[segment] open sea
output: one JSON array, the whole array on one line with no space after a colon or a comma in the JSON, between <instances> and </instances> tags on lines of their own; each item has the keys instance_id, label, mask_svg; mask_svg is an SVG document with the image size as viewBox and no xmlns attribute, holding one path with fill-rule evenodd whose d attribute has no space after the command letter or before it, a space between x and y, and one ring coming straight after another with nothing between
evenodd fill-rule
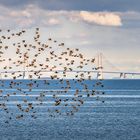
<instances>
[{"instance_id":1,"label":"open sea","mask_svg":"<svg viewBox=\"0 0 140 140\"><path fill-rule=\"evenodd\" d=\"M136 79L130 80L125 79L119 80L115 79L113 80L105 80L101 81L104 87L95 87L97 91L105 93L98 96L100 100L97 100L97 95L88 98L84 94L84 90L78 84L71 81L71 88L67 94L60 92L58 97L65 98L72 98L73 92L77 89L81 90L84 96L81 98L84 100L84 104L79 107L79 111L73 115L69 115L63 114L67 109L68 111L69 106L65 107L61 105L57 108L62 110L62 114L52 116L48 113L48 109L53 110L54 104L52 96L58 90L62 90L62 85L59 85L56 80L50 80L48 86L44 85L45 80L39 80L33 85L31 91L27 85L30 81L26 80L17 80L17 82L22 82L18 85L14 85L11 89L9 86L11 80L0 80L0 94L0 103L5 103L9 110L12 115L12 119L6 123L7 119L10 116L0 107L0 140L140 140L140 80ZM27 113L24 118L16 120L14 116L19 114L16 104L23 104L23 98L25 98L25 93L28 93L27 100L34 105L36 112L36 118L30 117L32 112ZM45 97L41 100L42 104L39 106L37 106L38 102L36 99L41 92L45 93ZM89 91L93 89L92 84L98 82L94 80L92 81L84 81L88 86ZM6 93L12 94L7 101L6 96L4 99L4 94L8 94ZM20 88L23 92L23 94L19 94L20 92ZM64 81L63 85L67 84Z\"/></svg>"}]
</instances>

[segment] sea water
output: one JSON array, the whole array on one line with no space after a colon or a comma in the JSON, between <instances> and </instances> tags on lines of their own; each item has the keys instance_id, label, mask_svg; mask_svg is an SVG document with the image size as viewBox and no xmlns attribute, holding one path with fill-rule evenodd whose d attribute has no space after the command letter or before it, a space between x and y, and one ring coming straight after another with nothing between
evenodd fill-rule
<instances>
[{"instance_id":1,"label":"sea water","mask_svg":"<svg viewBox=\"0 0 140 140\"><path fill-rule=\"evenodd\" d=\"M101 81L104 86L102 87L91 86L98 81L92 80L94 81L85 81L89 89L95 88L99 91L102 91L106 94L100 95L100 100L96 100L95 96L88 98L85 95L85 100L84 104L80 107L78 112L71 116L67 116L62 114L54 117L49 117L47 110L49 108L53 108L53 102L50 101L54 99L50 96L55 93L47 92L44 100L42 105L37 108L37 118L35 119L31 118L29 114L22 119L17 120L12 118L7 125L5 122L7 118L7 114L0 108L0 140L56 140L119 140L140 140L140 80L105 80ZM27 84L32 81L26 80L16 80L23 83L19 85L15 85L13 88L9 88L10 80L0 80L0 90L3 90L3 94L17 92L17 88L21 88L23 92L24 91L29 92L29 98L27 99L35 105L37 101L35 99L38 95L41 92L49 90L60 90L60 86L57 81L53 80L48 81L51 83L47 86L44 84L45 80L38 80L36 84L35 83L30 92ZM23 94L19 95L18 94L8 97L10 98L8 102L5 102L10 109L15 115L19 113L15 104L20 103L22 104L22 99L24 96ZM66 95L60 94L61 98L65 98L66 96L71 97L75 89L81 89L84 95L84 91L81 86L71 81L71 88ZM0 102L5 101L0 96ZM59 107L63 110L66 108ZM66 85L65 81L63 84Z\"/></svg>"}]
</instances>

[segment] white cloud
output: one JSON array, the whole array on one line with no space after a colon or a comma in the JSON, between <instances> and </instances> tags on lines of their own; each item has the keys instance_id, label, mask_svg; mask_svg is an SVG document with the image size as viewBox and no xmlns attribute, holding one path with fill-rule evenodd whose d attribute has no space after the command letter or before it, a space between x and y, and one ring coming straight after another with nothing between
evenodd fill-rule
<instances>
[{"instance_id":1,"label":"white cloud","mask_svg":"<svg viewBox=\"0 0 140 140\"><path fill-rule=\"evenodd\" d=\"M59 20L54 18L50 18L48 21L48 24L51 25L59 25L60 23L60 21Z\"/></svg>"},{"instance_id":2,"label":"white cloud","mask_svg":"<svg viewBox=\"0 0 140 140\"><path fill-rule=\"evenodd\" d=\"M84 21L85 22L90 23L94 23L105 26L121 26L122 24L119 14L110 12L97 12L79 11L70 11L60 10L56 11L44 9L41 9L41 8L34 5L29 5L23 9L7 9L6 7L2 6L0 6L1 18L0 16L1 21L1 25L5 26L5 22L7 22L6 26L7 26L9 22L9 28L10 26L11 25L18 25L15 27L24 27L24 23L25 25L25 29L26 27L37 26L46 26L63 24L66 20L67 21L74 23L80 23ZM28 24L24 21L27 20ZM12 22L14 24L11 24ZM19 21L20 19L20 23Z\"/></svg>"},{"instance_id":3,"label":"white cloud","mask_svg":"<svg viewBox=\"0 0 140 140\"><path fill-rule=\"evenodd\" d=\"M19 11L13 11L9 13L9 16L14 17L22 17L20 16L30 18L31 17L31 13L30 15L29 11L23 10Z\"/></svg>"},{"instance_id":4,"label":"white cloud","mask_svg":"<svg viewBox=\"0 0 140 140\"><path fill-rule=\"evenodd\" d=\"M95 23L100 25L111 26L121 26L122 24L120 16L114 13L106 12L93 12L81 11L80 14L81 18L85 21L91 23Z\"/></svg>"}]
</instances>

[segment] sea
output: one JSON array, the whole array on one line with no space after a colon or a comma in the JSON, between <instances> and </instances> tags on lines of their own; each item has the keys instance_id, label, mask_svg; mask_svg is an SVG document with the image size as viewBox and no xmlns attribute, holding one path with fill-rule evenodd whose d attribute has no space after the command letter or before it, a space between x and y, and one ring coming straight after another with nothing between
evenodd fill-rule
<instances>
[{"instance_id":1,"label":"sea","mask_svg":"<svg viewBox=\"0 0 140 140\"><path fill-rule=\"evenodd\" d=\"M63 81L60 86L57 80L47 80L42 79L38 80L0 80L0 104L5 104L8 109L9 113L8 113L0 106L0 140L140 140L140 79L116 79L94 80L85 80L85 82L88 86L88 92L93 91L97 94L92 96L87 97L86 91L77 83L73 80L70 80L71 87L66 94L65 92L66 80ZM82 95L83 95L81 99L85 102L82 105L78 106L78 111L77 111L70 115L67 114L71 107L62 105L56 106L54 104L54 100L53 96L56 95L56 91L59 99L65 99L73 98L73 94L77 88ZM31 117L34 111L29 111L28 113L24 113L22 118L16 118L16 116L21 114L18 109L17 104L26 104L23 102L23 98L32 103L35 109L35 117ZM95 86L99 81L104 86ZM53 112L56 108L62 112L58 113ZM4 96L7 94L11 95L8 97ZM40 100L35 100L38 96ZM26 105L23 106L26 108ZM34 83L33 85L30 83ZM12 87L8 86L11 85Z\"/></svg>"}]
</instances>

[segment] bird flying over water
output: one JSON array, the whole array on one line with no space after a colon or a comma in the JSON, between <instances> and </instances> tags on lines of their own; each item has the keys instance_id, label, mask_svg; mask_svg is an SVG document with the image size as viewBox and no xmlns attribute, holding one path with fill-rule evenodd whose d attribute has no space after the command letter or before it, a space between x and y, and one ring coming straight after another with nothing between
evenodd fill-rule
<instances>
[{"instance_id":1,"label":"bird flying over water","mask_svg":"<svg viewBox=\"0 0 140 140\"><path fill-rule=\"evenodd\" d=\"M50 37L46 38L46 41L42 42L41 37L40 29L36 27L33 37L27 40L28 30L22 30L18 32L15 32L9 29L6 31L0 30L0 54L1 74L2 78L0 81L0 87L2 87L0 91L0 96L2 103L0 103L0 108L10 116L8 120L4 122L7 123L13 118L18 120L24 118L28 114L35 119L37 118L37 106L42 106L48 97L46 95L52 95L53 104L53 108L48 108L47 113L52 117L63 114L68 115L73 115L79 111L79 107L83 105L86 101L86 99L100 93L94 90L93 88L97 86L103 86L101 81L92 84L92 89L89 85L87 81L93 81L93 77L92 69L96 66L94 66L95 58L88 58L81 53L78 48L65 48L65 42L60 43L56 40ZM9 109L8 102L12 101L12 96L20 95L22 98L20 103L15 104L18 111L18 115L14 116L14 113ZM42 81L44 81L43 85L45 86L46 91L38 91L38 92L34 99L37 103L32 103L30 94L31 95L34 90L42 86L38 79L42 79ZM59 84L59 89L54 91L49 87L53 87L52 82L53 80L58 86ZM43 79L44 73L49 73L48 79ZM28 83L23 80L26 75L28 75ZM61 94L66 95L65 98L61 98ZM4 79L9 78L10 76L10 80L6 82ZM58 106L65 107L65 109L61 108L58 109ZM10 92L2 89L11 89ZM74 92L70 92L74 88L72 87L75 86ZM66 96L71 93L72 96ZM87 72L86 69L90 69ZM21 78L22 80L16 80ZM14 91L11 90L14 89Z\"/></svg>"}]
</instances>

